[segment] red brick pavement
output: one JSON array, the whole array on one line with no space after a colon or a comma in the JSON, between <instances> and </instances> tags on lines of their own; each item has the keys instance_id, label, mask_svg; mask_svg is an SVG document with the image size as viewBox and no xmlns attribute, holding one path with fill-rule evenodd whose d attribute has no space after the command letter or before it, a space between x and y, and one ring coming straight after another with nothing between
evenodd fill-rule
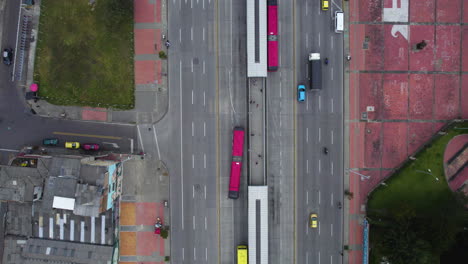
<instances>
[{"instance_id":1,"label":"red brick pavement","mask_svg":"<svg viewBox=\"0 0 468 264\"><path fill-rule=\"evenodd\" d=\"M387 177L411 155L416 151L449 120L457 118L468 118L468 49L461 48L468 46L468 26L461 26L461 22L468 23L468 4L462 4L462 0L409 0L409 9L403 12L407 13L409 21L385 21L387 24L379 24L384 18L393 16L386 8L403 11L405 0L357 0L348 2L350 8L349 45L352 58L350 62L349 84L350 154L349 167L371 178L362 181L359 175L350 172L349 186L355 197L350 202L349 263L362 263L362 227L357 219L365 213L363 209L369 192ZM369 123L361 119L361 114L366 111L370 105L375 110L367 113ZM423 40L428 44L421 50L417 50L415 45ZM421 22L431 23L427 25L414 25Z\"/></svg>"}]
</instances>

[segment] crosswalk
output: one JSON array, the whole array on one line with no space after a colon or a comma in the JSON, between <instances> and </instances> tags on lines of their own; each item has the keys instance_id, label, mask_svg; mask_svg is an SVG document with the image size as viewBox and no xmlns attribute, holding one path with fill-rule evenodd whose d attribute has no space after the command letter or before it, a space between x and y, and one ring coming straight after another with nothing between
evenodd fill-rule
<instances>
[{"instance_id":1,"label":"crosswalk","mask_svg":"<svg viewBox=\"0 0 468 264\"><path fill-rule=\"evenodd\" d=\"M110 214L103 214L96 217L88 217L78 216L67 213L58 213L54 214L43 214L39 215L36 227L33 231L35 236L39 238L46 238L50 239L71 241L85 243L108 245L113 244L113 229Z\"/></svg>"}]
</instances>

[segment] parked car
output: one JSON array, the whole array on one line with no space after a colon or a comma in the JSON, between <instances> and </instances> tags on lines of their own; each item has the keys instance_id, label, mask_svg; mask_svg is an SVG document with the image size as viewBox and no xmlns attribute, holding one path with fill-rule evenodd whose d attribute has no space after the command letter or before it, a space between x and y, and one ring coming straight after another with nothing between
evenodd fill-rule
<instances>
[{"instance_id":1,"label":"parked car","mask_svg":"<svg viewBox=\"0 0 468 264\"><path fill-rule=\"evenodd\" d=\"M309 219L309 224L310 228L317 228L318 224L318 215L314 213L311 213Z\"/></svg>"},{"instance_id":2,"label":"parked car","mask_svg":"<svg viewBox=\"0 0 468 264\"><path fill-rule=\"evenodd\" d=\"M298 84L297 91L297 100L300 102L304 102L306 98L306 89L305 85L300 84L299 86Z\"/></svg>"},{"instance_id":3,"label":"parked car","mask_svg":"<svg viewBox=\"0 0 468 264\"><path fill-rule=\"evenodd\" d=\"M66 142L65 144L65 148L70 149L79 149L80 147L80 143L78 142Z\"/></svg>"},{"instance_id":4,"label":"parked car","mask_svg":"<svg viewBox=\"0 0 468 264\"><path fill-rule=\"evenodd\" d=\"M93 143L86 143L82 145L82 148L85 150L91 150L96 151L100 149L100 148L99 144Z\"/></svg>"},{"instance_id":5,"label":"parked car","mask_svg":"<svg viewBox=\"0 0 468 264\"><path fill-rule=\"evenodd\" d=\"M54 146L58 145L59 141L57 138L45 138L47 139L43 139L43 145L48 146Z\"/></svg>"},{"instance_id":6,"label":"parked car","mask_svg":"<svg viewBox=\"0 0 468 264\"><path fill-rule=\"evenodd\" d=\"M3 51L2 55L3 57L3 63L6 65L11 65L13 60L13 50L10 48L5 48Z\"/></svg>"}]
</instances>

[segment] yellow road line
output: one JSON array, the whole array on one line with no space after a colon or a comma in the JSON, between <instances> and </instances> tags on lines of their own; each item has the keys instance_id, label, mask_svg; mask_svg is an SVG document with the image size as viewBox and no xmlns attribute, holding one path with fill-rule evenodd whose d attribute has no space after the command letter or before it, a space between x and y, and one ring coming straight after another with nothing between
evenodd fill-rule
<instances>
[{"instance_id":1,"label":"yellow road line","mask_svg":"<svg viewBox=\"0 0 468 264\"><path fill-rule=\"evenodd\" d=\"M122 139L121 137L109 136L100 135L84 134L75 133L61 132L53 132L54 135L58 135L73 136L83 137L96 138L113 139L117 140L121 140Z\"/></svg>"}]
</instances>

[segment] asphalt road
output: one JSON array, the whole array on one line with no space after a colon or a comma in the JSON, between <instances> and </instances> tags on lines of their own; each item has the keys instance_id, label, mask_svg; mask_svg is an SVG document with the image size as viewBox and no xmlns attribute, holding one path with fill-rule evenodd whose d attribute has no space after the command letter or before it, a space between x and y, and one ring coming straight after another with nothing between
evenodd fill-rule
<instances>
[{"instance_id":1,"label":"asphalt road","mask_svg":"<svg viewBox=\"0 0 468 264\"><path fill-rule=\"evenodd\" d=\"M156 131L162 159L166 161L170 174L171 224L171 261L175 263L216 263L218 259L218 231L217 200L218 170L217 163L218 153L217 142L218 138L217 121L217 100L215 42L215 11L214 1L168 1L169 16L168 21L169 27L167 35L172 44L169 50L169 111L163 120L156 125Z\"/></svg>"},{"instance_id":2,"label":"asphalt road","mask_svg":"<svg viewBox=\"0 0 468 264\"><path fill-rule=\"evenodd\" d=\"M296 5L296 74L297 83L307 84L308 70L308 54L312 52L320 52L322 60L328 56L329 65L322 65L322 91L308 91L306 103L297 103L296 132L297 152L297 184L296 233L297 231L296 250L297 263L340 263L342 258L340 254L342 250L343 222L343 210L338 208L337 204L343 201L343 61L343 35L334 32L334 12L339 8L336 4L331 2L331 9L323 12L320 8L320 1L313 2L301 0ZM319 217L319 225L317 229L310 229L309 224L309 214L315 212ZM329 148L328 155L323 152L323 147Z\"/></svg>"},{"instance_id":3,"label":"asphalt road","mask_svg":"<svg viewBox=\"0 0 468 264\"><path fill-rule=\"evenodd\" d=\"M0 164L6 164L10 155L25 146L40 146L43 138L54 137L59 139L61 143L59 147L63 147L64 141L78 141L84 143L98 143L106 150L129 153L132 140L134 141L135 151L137 147L136 141L137 133L134 125L123 125L78 121L59 119L43 118L32 114L29 107L24 100L24 87L17 87L18 83L11 81L14 65L8 66L1 64L0 67L0 113ZM19 5L17 1L2 1L1 20L1 48L7 47L15 49L16 43Z\"/></svg>"}]
</instances>

